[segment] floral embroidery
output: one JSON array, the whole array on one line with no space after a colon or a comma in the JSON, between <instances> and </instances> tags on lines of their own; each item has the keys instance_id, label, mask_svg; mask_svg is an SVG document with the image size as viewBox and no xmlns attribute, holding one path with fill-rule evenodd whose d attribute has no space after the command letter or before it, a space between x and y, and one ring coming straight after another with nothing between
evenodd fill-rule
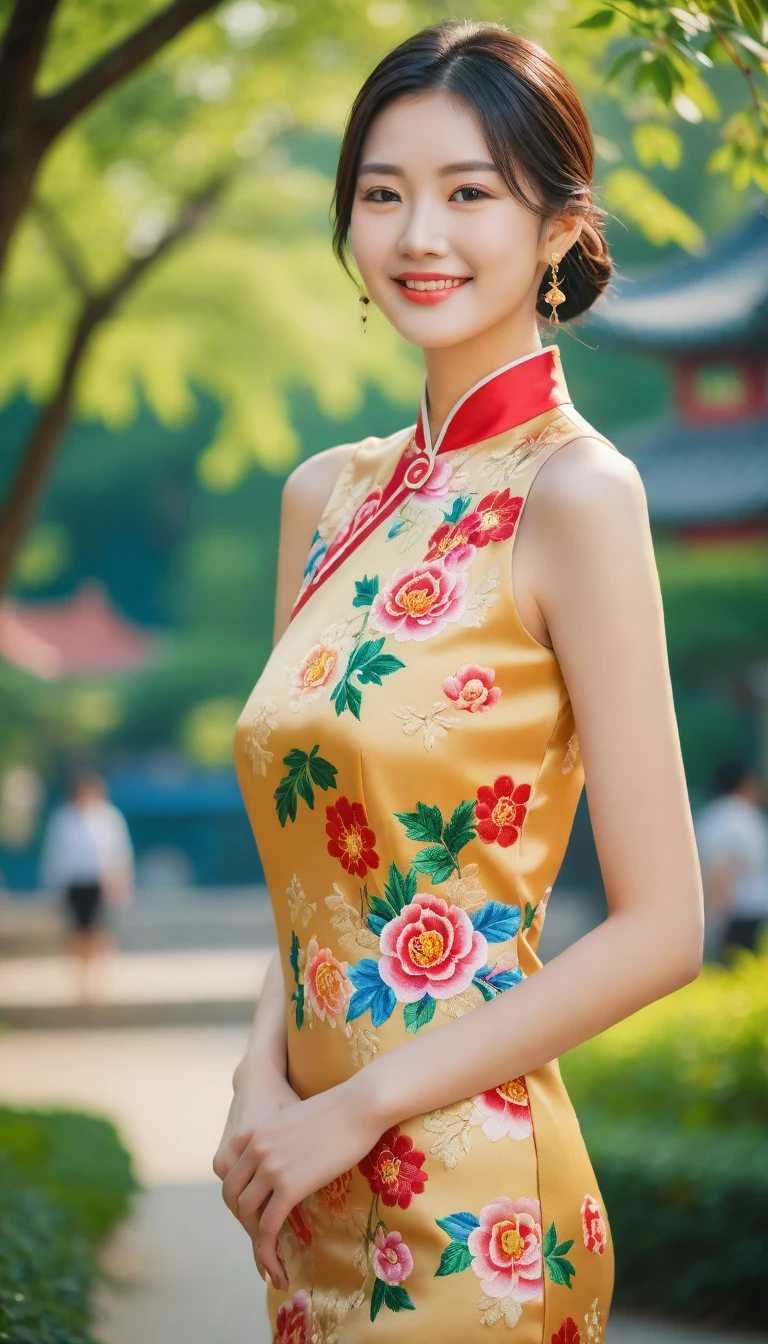
<instances>
[{"instance_id":1,"label":"floral embroidery","mask_svg":"<svg viewBox=\"0 0 768 1344\"><path fill-rule=\"evenodd\" d=\"M411 495L412 500L417 501L430 502L443 499L448 495L451 488L453 476L453 469L450 462L444 459L435 461L432 472L423 486Z\"/></svg>"},{"instance_id":2,"label":"floral embroidery","mask_svg":"<svg viewBox=\"0 0 768 1344\"><path fill-rule=\"evenodd\" d=\"M266 771L273 758L273 753L265 749L270 733L278 727L277 706L272 699L265 699L251 722L244 743L244 749L252 764L254 774L266 775Z\"/></svg>"},{"instance_id":3,"label":"floral embroidery","mask_svg":"<svg viewBox=\"0 0 768 1344\"><path fill-rule=\"evenodd\" d=\"M378 510L384 488L379 484L374 487L362 502L355 510L350 519L333 534L327 549L324 563L329 563L334 554L344 546L351 536L363 527L374 517Z\"/></svg>"},{"instance_id":4,"label":"floral embroidery","mask_svg":"<svg viewBox=\"0 0 768 1344\"><path fill-rule=\"evenodd\" d=\"M382 956L378 966L381 979L393 989L398 1000L410 1005L422 1000L429 992L433 999L447 998L467 988L477 970L485 963L488 947L485 937L474 928L468 915L457 906L450 906L441 898L427 894L417 894L398 916L385 924L381 934Z\"/></svg>"},{"instance_id":5,"label":"floral embroidery","mask_svg":"<svg viewBox=\"0 0 768 1344\"><path fill-rule=\"evenodd\" d=\"M376 1233L371 1251L371 1258L375 1272L378 1278L389 1284L401 1283L413 1270L413 1258L409 1248L403 1241L400 1231L392 1231L385 1236L381 1227Z\"/></svg>"},{"instance_id":6,"label":"floral embroidery","mask_svg":"<svg viewBox=\"0 0 768 1344\"><path fill-rule=\"evenodd\" d=\"M369 869L379 867L379 857L375 850L376 836L367 823L367 817L362 803L352 802L342 795L336 803L326 808L326 832L330 838L326 847L331 857L337 857L346 871L360 878L365 878Z\"/></svg>"},{"instance_id":7,"label":"floral embroidery","mask_svg":"<svg viewBox=\"0 0 768 1344\"><path fill-rule=\"evenodd\" d=\"M536 456L546 448L559 442L566 437L573 435L574 431L572 424L558 419L545 424L543 428L537 432L527 432L519 437L511 444L501 446L490 452L479 465L478 473L494 487L503 486Z\"/></svg>"},{"instance_id":8,"label":"floral embroidery","mask_svg":"<svg viewBox=\"0 0 768 1344\"><path fill-rule=\"evenodd\" d=\"M500 688L494 686L495 672L492 668L484 667L474 663L469 663L461 666L453 676L446 677L443 681L443 689L446 696L455 703L458 709L474 713L484 712L498 702L502 693Z\"/></svg>"},{"instance_id":9,"label":"floral embroidery","mask_svg":"<svg viewBox=\"0 0 768 1344\"><path fill-rule=\"evenodd\" d=\"M291 669L290 706L292 711L297 712L305 705L317 698L327 689L333 686L341 671L341 647L330 642L325 638L311 647L307 654Z\"/></svg>"},{"instance_id":10,"label":"floral embroidery","mask_svg":"<svg viewBox=\"0 0 768 1344\"><path fill-rule=\"evenodd\" d=\"M483 785L478 789L475 810L478 837L486 843L496 843L507 848L517 841L527 810L525 805L531 794L531 784L515 785L511 775L498 775L491 786Z\"/></svg>"},{"instance_id":11,"label":"floral embroidery","mask_svg":"<svg viewBox=\"0 0 768 1344\"><path fill-rule=\"evenodd\" d=\"M445 899L460 906L467 911L476 909L483 904L486 898L486 892L480 883L478 863L464 865L460 874L454 872L445 885Z\"/></svg>"},{"instance_id":12,"label":"floral embroidery","mask_svg":"<svg viewBox=\"0 0 768 1344\"><path fill-rule=\"evenodd\" d=\"M302 981L302 973L305 960L305 955L301 948L296 932L292 929L291 936L291 943L289 955L289 961L294 977L295 986L290 1000L294 1005L294 1014L297 1030L302 1028L304 1020L304 1005L305 1001L304 988Z\"/></svg>"},{"instance_id":13,"label":"floral embroidery","mask_svg":"<svg viewBox=\"0 0 768 1344\"><path fill-rule=\"evenodd\" d=\"M348 708L356 718L360 718L362 698L362 686L371 683L381 686L383 677L389 675L406 665L400 659L391 654L383 653L384 638L363 641L363 635L370 618L372 605L377 596L379 588L378 576L369 579L367 575L361 580L356 582L353 606L367 609L357 635L343 676L330 695L338 716Z\"/></svg>"},{"instance_id":14,"label":"floral embroidery","mask_svg":"<svg viewBox=\"0 0 768 1344\"><path fill-rule=\"evenodd\" d=\"M307 900L303 887L298 875L294 873L287 888L288 904L291 920L295 922L300 919L305 927L317 908L317 904Z\"/></svg>"},{"instance_id":15,"label":"floral embroidery","mask_svg":"<svg viewBox=\"0 0 768 1344\"><path fill-rule=\"evenodd\" d=\"M362 1067L366 1064L378 1053L380 1046L379 1038L368 1028L364 1026L355 1026L351 1023L347 1022L344 1029L346 1035L350 1042L353 1067L358 1068Z\"/></svg>"},{"instance_id":16,"label":"floral embroidery","mask_svg":"<svg viewBox=\"0 0 768 1344\"><path fill-rule=\"evenodd\" d=\"M512 536L523 505L523 496L510 497L509 488L504 490L491 492L480 500L472 514L467 516L473 519L472 542L477 547L493 542L500 542Z\"/></svg>"},{"instance_id":17,"label":"floral embroidery","mask_svg":"<svg viewBox=\"0 0 768 1344\"><path fill-rule=\"evenodd\" d=\"M312 1301L309 1291L305 1289L299 1289L290 1299L280 1304L277 1312L274 1344L311 1344L312 1322Z\"/></svg>"},{"instance_id":18,"label":"floral embroidery","mask_svg":"<svg viewBox=\"0 0 768 1344\"><path fill-rule=\"evenodd\" d=\"M479 1278L484 1292L493 1297L512 1297L519 1302L542 1299L543 1287L541 1215L539 1201L524 1199L515 1200L502 1196L482 1208L478 1226L468 1233L467 1248L472 1257L472 1268Z\"/></svg>"},{"instance_id":19,"label":"floral embroidery","mask_svg":"<svg viewBox=\"0 0 768 1344\"><path fill-rule=\"evenodd\" d=\"M319 744L315 744L309 753L294 747L283 759L283 763L289 767L287 772L273 793L280 826L285 826L288 819L295 823L297 812L297 802L299 795L310 809L314 809L314 784L326 791L330 788L336 788L335 778L338 772L337 767L318 755Z\"/></svg>"},{"instance_id":20,"label":"floral embroidery","mask_svg":"<svg viewBox=\"0 0 768 1344\"><path fill-rule=\"evenodd\" d=\"M347 1206L352 1177L352 1170L347 1170L320 1188L316 1193L316 1199L323 1206L339 1217L343 1215Z\"/></svg>"},{"instance_id":21,"label":"floral embroidery","mask_svg":"<svg viewBox=\"0 0 768 1344\"><path fill-rule=\"evenodd\" d=\"M329 908L336 912L331 918L332 925L337 931L339 943L351 956L358 957L371 950L378 950L379 940L376 934L367 927L359 910L355 907L348 904L341 889L334 883L332 893L326 896L325 901Z\"/></svg>"},{"instance_id":22,"label":"floral embroidery","mask_svg":"<svg viewBox=\"0 0 768 1344\"><path fill-rule=\"evenodd\" d=\"M290 1210L287 1216L287 1222L291 1230L301 1245L308 1246L312 1243L312 1228L306 1217L301 1202Z\"/></svg>"},{"instance_id":23,"label":"floral embroidery","mask_svg":"<svg viewBox=\"0 0 768 1344\"><path fill-rule=\"evenodd\" d=\"M515 1140L522 1140L531 1136L533 1129L527 1086L523 1077L519 1077L481 1093L475 1099L473 1122L481 1124L482 1132L490 1139L496 1141L507 1136Z\"/></svg>"},{"instance_id":24,"label":"floral embroidery","mask_svg":"<svg viewBox=\"0 0 768 1344\"><path fill-rule=\"evenodd\" d=\"M570 772L573 768L576 762L578 756L579 750L578 738L575 732L568 740L566 752L562 766L562 773L565 774Z\"/></svg>"},{"instance_id":25,"label":"floral embroidery","mask_svg":"<svg viewBox=\"0 0 768 1344\"><path fill-rule=\"evenodd\" d=\"M439 808L418 802L414 812L397 812L393 815L404 825L408 839L427 844L427 848L420 851L412 861L413 868L430 876L433 885L447 880L453 873L460 874L458 854L475 836L474 815L474 803L470 800L463 800L454 810L449 820L445 823Z\"/></svg>"},{"instance_id":26,"label":"floral embroidery","mask_svg":"<svg viewBox=\"0 0 768 1344\"><path fill-rule=\"evenodd\" d=\"M464 611L468 581L466 573L459 569L449 569L443 562L433 561L396 569L384 588L373 600L369 622L371 628L390 634L399 642L411 639L424 640L443 630L448 623L458 619Z\"/></svg>"},{"instance_id":27,"label":"floral embroidery","mask_svg":"<svg viewBox=\"0 0 768 1344\"><path fill-rule=\"evenodd\" d=\"M431 752L437 738L444 738L450 729L461 726L460 721L450 715L444 701L434 703L426 713L420 714L413 705L404 705L393 709L393 713L403 721L403 730L406 736L411 737L422 731L424 749Z\"/></svg>"},{"instance_id":28,"label":"floral embroidery","mask_svg":"<svg viewBox=\"0 0 768 1344\"><path fill-rule=\"evenodd\" d=\"M591 1195L587 1194L584 1199L581 1209L582 1230L585 1248L592 1254L604 1254L607 1244L607 1231L599 1203Z\"/></svg>"},{"instance_id":29,"label":"floral embroidery","mask_svg":"<svg viewBox=\"0 0 768 1344\"><path fill-rule=\"evenodd\" d=\"M313 1288L312 1301L312 1333L308 1344L339 1344L345 1321L350 1312L360 1307L364 1299L363 1289L359 1288L352 1294L345 1296L335 1288L322 1293Z\"/></svg>"},{"instance_id":30,"label":"floral embroidery","mask_svg":"<svg viewBox=\"0 0 768 1344\"><path fill-rule=\"evenodd\" d=\"M569 1317L563 1322L560 1328L552 1337L552 1344L581 1344L581 1336L577 1325L573 1318Z\"/></svg>"},{"instance_id":31,"label":"floral embroidery","mask_svg":"<svg viewBox=\"0 0 768 1344\"><path fill-rule=\"evenodd\" d=\"M320 948L317 940L313 935L306 950L306 961L304 969L304 986L305 1010L309 1009L310 1026L312 1026L311 1013L315 1014L321 1021L328 1021L331 1027L336 1027L336 1017L343 1017L354 989L347 975L348 963L339 961L328 947Z\"/></svg>"},{"instance_id":32,"label":"floral embroidery","mask_svg":"<svg viewBox=\"0 0 768 1344\"><path fill-rule=\"evenodd\" d=\"M499 566L495 566L478 577L468 595L465 611L459 621L462 626L480 628L487 616L487 609L499 602L499 595L494 591L499 585Z\"/></svg>"},{"instance_id":33,"label":"floral embroidery","mask_svg":"<svg viewBox=\"0 0 768 1344\"><path fill-rule=\"evenodd\" d=\"M383 1133L370 1151L358 1164L358 1168L367 1181L374 1195L380 1196L384 1204L389 1207L408 1208L414 1196L423 1193L428 1174L423 1168L425 1153L414 1148L412 1137L400 1132L400 1125L394 1124Z\"/></svg>"},{"instance_id":34,"label":"floral embroidery","mask_svg":"<svg viewBox=\"0 0 768 1344\"><path fill-rule=\"evenodd\" d=\"M567 1253L574 1244L572 1239L559 1244L555 1224L552 1222L544 1238L543 1247L544 1263L552 1283L559 1286L572 1287L571 1279L576 1273L574 1266L566 1257Z\"/></svg>"},{"instance_id":35,"label":"floral embroidery","mask_svg":"<svg viewBox=\"0 0 768 1344\"><path fill-rule=\"evenodd\" d=\"M598 1308L598 1298L593 1301L589 1311L584 1318L587 1329L585 1344L602 1344L603 1338L603 1314Z\"/></svg>"},{"instance_id":36,"label":"floral embroidery","mask_svg":"<svg viewBox=\"0 0 768 1344\"><path fill-rule=\"evenodd\" d=\"M476 546L474 539L478 518L476 514L470 514L452 525L446 522L439 526L430 538L425 560L445 560L449 557L453 567L467 567L476 555Z\"/></svg>"}]
</instances>

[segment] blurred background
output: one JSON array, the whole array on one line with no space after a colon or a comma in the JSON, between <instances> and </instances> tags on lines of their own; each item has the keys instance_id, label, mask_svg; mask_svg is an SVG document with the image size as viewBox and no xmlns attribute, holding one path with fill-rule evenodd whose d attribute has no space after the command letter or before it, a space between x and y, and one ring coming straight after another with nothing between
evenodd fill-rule
<instances>
[{"instance_id":1,"label":"blurred background","mask_svg":"<svg viewBox=\"0 0 768 1344\"><path fill-rule=\"evenodd\" d=\"M373 310L363 339L355 289L332 258L328 212L338 144L347 110L363 78L386 51L423 25L448 16L497 20L543 44L578 83L596 132L596 200L605 207L617 278L593 311L558 335L568 385L578 410L637 464L646 488L663 595L676 713L708 893L707 965L699 981L562 1060L613 1224L619 1266L609 1342L768 1339L768 962L763 931L768 912L768 21L762 0L682 0L678 7L647 0L501 0L452 9L440 3L229 0L0 0L0 1337L11 1341L200 1344L270 1336L249 1244L224 1208L210 1166L273 939L269 898L231 763L234 724L270 651L281 484L299 460L333 444L391 432L414 421L423 365ZM605 916L604 892L584 794L550 909L542 954L548 959ZM99 861L113 873L106 918L93 933L91 891Z\"/></svg>"}]
</instances>

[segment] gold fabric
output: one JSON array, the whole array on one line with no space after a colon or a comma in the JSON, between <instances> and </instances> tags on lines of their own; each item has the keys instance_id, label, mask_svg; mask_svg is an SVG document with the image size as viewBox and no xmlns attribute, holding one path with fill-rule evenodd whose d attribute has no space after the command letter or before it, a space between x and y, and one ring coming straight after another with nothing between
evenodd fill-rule
<instances>
[{"instance_id":1,"label":"gold fabric","mask_svg":"<svg viewBox=\"0 0 768 1344\"><path fill-rule=\"evenodd\" d=\"M289 1081L302 1098L333 1086L417 1033L428 1033L539 971L537 944L585 778L571 706L557 657L522 626L511 585L511 555L525 498L542 463L565 442L592 430L567 402L484 441L439 453L430 480L348 554L299 610L273 651L237 723L235 756L240 786L259 848L273 909L286 989ZM404 1340L411 1344L465 1344L510 1334L512 1344L596 1344L603 1340L613 1281L613 1252L607 1219L573 1108L555 1062L450 1107L404 1120L387 1132L365 1160L296 1206L279 1237L291 1280L287 1294L267 1287L270 1318L278 1344L364 1344ZM385 484L412 437L413 426L392 436L361 440L337 482L318 529L319 547L342 534L356 510Z\"/></svg>"}]
</instances>

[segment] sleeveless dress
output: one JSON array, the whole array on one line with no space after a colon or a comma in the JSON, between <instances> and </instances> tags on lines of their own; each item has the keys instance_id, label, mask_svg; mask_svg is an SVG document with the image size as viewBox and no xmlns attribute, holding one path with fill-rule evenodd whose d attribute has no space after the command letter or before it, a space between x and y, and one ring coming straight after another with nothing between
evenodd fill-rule
<instances>
[{"instance_id":1,"label":"sleeveless dress","mask_svg":"<svg viewBox=\"0 0 768 1344\"><path fill-rule=\"evenodd\" d=\"M286 988L288 1079L301 1098L336 1085L377 1056L480 1006L541 969L536 948L585 778L570 700L556 655L523 627L512 592L511 555L525 498L540 467L560 446L593 430L570 403L557 346L548 346L490 374L456 403L434 446L430 445L425 386L417 423L387 438L368 437L356 444L322 515L292 615L237 723L235 765L269 888ZM510 1344L600 1344L613 1287L613 1251L608 1223L578 1123L555 1061L449 1106L402 1120L384 1132L366 1157L296 1206L281 1227L280 1243L290 1279L288 1293L266 1288L275 1344L466 1344L510 1336Z\"/></svg>"}]
</instances>

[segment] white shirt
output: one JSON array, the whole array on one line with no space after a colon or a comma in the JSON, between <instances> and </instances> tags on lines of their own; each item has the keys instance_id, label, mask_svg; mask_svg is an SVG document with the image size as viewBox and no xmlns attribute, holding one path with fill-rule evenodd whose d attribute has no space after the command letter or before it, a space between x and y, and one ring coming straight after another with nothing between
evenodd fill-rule
<instances>
[{"instance_id":1,"label":"white shirt","mask_svg":"<svg viewBox=\"0 0 768 1344\"><path fill-rule=\"evenodd\" d=\"M729 914L741 918L768 918L768 819L762 809L740 796L732 794L720 797L704 805L695 817L695 831L703 877L706 884L708 869L724 860L732 860L743 866L733 881Z\"/></svg>"},{"instance_id":2,"label":"white shirt","mask_svg":"<svg viewBox=\"0 0 768 1344\"><path fill-rule=\"evenodd\" d=\"M52 813L45 832L40 862L41 885L53 889L60 889L75 883L88 883L108 880L111 875L117 874L129 881L133 876L133 850L127 825L121 812L105 799L80 806L72 803L63 804Z\"/></svg>"}]
</instances>

